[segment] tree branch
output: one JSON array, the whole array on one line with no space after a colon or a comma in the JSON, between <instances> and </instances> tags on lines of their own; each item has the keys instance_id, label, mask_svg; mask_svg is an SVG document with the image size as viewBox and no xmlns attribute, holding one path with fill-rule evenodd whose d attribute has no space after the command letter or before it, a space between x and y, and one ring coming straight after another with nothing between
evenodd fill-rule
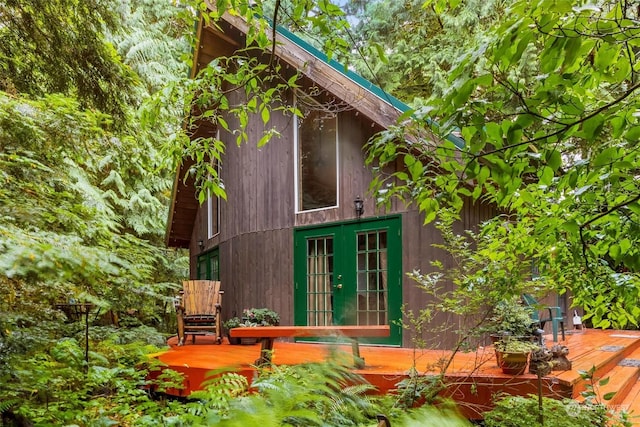
<instances>
[{"instance_id":1,"label":"tree branch","mask_svg":"<svg viewBox=\"0 0 640 427\"><path fill-rule=\"evenodd\" d=\"M581 229L585 228L594 222L614 212L639 200L640 200L640 194L637 195L626 201L614 206L599 214L589 220L580 226Z\"/></svg>"},{"instance_id":2,"label":"tree branch","mask_svg":"<svg viewBox=\"0 0 640 427\"><path fill-rule=\"evenodd\" d=\"M275 58L276 43L277 23L278 14L280 6L281 0L276 0L273 16L272 31L272 49L269 64L269 69L272 66Z\"/></svg>"},{"instance_id":3,"label":"tree branch","mask_svg":"<svg viewBox=\"0 0 640 427\"><path fill-rule=\"evenodd\" d=\"M505 151L509 149L545 140L552 137L560 135L569 129L590 119L596 116L604 111L621 102L628 97L640 87L640 83L639 83L631 87L631 88L618 98L604 105L576 121L565 125L561 128L549 134L508 145L506 146L478 154L473 154L473 159L484 157L493 154Z\"/></svg>"},{"instance_id":4,"label":"tree branch","mask_svg":"<svg viewBox=\"0 0 640 427\"><path fill-rule=\"evenodd\" d=\"M638 194L626 201L612 207L590 219L579 227L579 233L582 246L582 252L585 263L586 269L592 272L591 268L589 265L587 255L587 247L589 246L584 237L584 229L596 221L622 208L640 200L640 194Z\"/></svg>"}]
</instances>

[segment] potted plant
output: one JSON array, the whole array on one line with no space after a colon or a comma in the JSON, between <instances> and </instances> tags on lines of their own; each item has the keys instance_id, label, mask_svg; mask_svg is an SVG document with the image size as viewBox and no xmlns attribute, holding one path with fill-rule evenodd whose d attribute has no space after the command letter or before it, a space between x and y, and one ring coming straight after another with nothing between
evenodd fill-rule
<instances>
[{"instance_id":1,"label":"potted plant","mask_svg":"<svg viewBox=\"0 0 640 427\"><path fill-rule=\"evenodd\" d=\"M502 339L495 343L496 354L499 355L498 360L499 365L505 374L520 375L524 373L528 364L530 353L538 347L534 342L521 340L514 337L505 336Z\"/></svg>"},{"instance_id":2,"label":"potted plant","mask_svg":"<svg viewBox=\"0 0 640 427\"><path fill-rule=\"evenodd\" d=\"M278 313L268 308L251 308L249 309L244 309L242 313L242 317L233 317L225 321L223 325L228 332L231 329L237 327L251 327L272 326L276 326L279 324L280 318ZM228 335L229 341L232 344L255 344L256 340L255 338L234 338Z\"/></svg>"},{"instance_id":3,"label":"potted plant","mask_svg":"<svg viewBox=\"0 0 640 427\"><path fill-rule=\"evenodd\" d=\"M494 309L492 315L487 323L483 326L483 330L489 333L494 342L505 336L520 337L524 337L528 338L534 335L537 326L534 320L532 320L532 313L530 308L523 304L522 300L517 295L498 303Z\"/></svg>"},{"instance_id":4,"label":"potted plant","mask_svg":"<svg viewBox=\"0 0 640 427\"><path fill-rule=\"evenodd\" d=\"M228 339L230 344L236 344L234 345L240 344L241 341L240 338L235 338L230 336L229 331L231 329L237 327L244 326L243 322L242 321L239 317L233 317L223 322L223 325L226 331Z\"/></svg>"},{"instance_id":5,"label":"potted plant","mask_svg":"<svg viewBox=\"0 0 640 427\"><path fill-rule=\"evenodd\" d=\"M279 324L280 318L278 313L270 309L266 308L252 308L243 310L242 319L246 326L276 326Z\"/></svg>"},{"instance_id":6,"label":"potted plant","mask_svg":"<svg viewBox=\"0 0 640 427\"><path fill-rule=\"evenodd\" d=\"M484 333L488 333L495 348L496 360L499 367L501 364L502 353L498 348L498 344L502 341L525 341L530 344L537 339L536 332L538 328L536 323L532 318L530 308L526 306L518 296L515 296L501 301L494 307L492 315L485 324L481 328Z\"/></svg>"}]
</instances>

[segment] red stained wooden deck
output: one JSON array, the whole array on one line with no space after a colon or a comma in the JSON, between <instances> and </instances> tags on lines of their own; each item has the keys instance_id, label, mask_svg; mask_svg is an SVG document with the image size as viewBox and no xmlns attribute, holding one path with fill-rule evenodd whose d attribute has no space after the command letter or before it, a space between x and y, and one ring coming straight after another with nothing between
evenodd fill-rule
<instances>
[{"instance_id":1,"label":"red stained wooden deck","mask_svg":"<svg viewBox=\"0 0 640 427\"><path fill-rule=\"evenodd\" d=\"M569 347L569 358L573 365L571 371L555 372L541 380L541 387L545 396L557 398L578 398L586 386L578 371L596 367L596 378L610 377L609 384L602 394L612 390L618 392L611 405L618 409L624 409L640 415L640 331L616 331L586 330L582 333L568 334L565 341L561 342ZM458 353L446 370L447 390L444 394L454 399L465 416L471 419L482 418L482 413L491 408L492 397L501 392L517 395L536 394L538 389L538 377L527 373L519 376L506 375L497 367L493 347L480 347L476 352ZM250 345L229 345L226 338L221 345L214 344L211 338L199 335L193 345L189 336L186 345L177 348L175 336L169 340L170 349L155 356L171 368L185 374L185 390L174 390L176 395L187 396L191 391L199 389L207 371L230 368L244 375L251 381L255 373L253 364L260 354L260 344ZM446 351L360 345L360 352L366 363L365 369L353 369L382 393L392 392L401 380L408 378L408 374L413 368L420 374L432 374L440 372L444 361L449 358L450 353ZM328 356L331 344L299 343L276 341L274 345L273 364L284 365L323 361ZM337 345L350 358L352 348L348 345ZM553 344L549 335L547 342L548 347Z\"/></svg>"}]
</instances>

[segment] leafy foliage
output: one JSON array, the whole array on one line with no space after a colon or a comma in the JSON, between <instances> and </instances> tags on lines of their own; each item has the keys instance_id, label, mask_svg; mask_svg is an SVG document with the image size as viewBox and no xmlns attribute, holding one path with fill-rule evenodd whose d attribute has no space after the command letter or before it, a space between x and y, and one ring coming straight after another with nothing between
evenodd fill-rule
<instances>
[{"instance_id":1,"label":"leafy foliage","mask_svg":"<svg viewBox=\"0 0 640 427\"><path fill-rule=\"evenodd\" d=\"M358 19L353 36L359 54L350 60L361 74L396 96L412 105L422 105L431 95L440 96L448 89L448 74L462 55L485 37L485 31L503 15L505 2L500 0L494 1L468 0L449 10L422 0L415 0L399 2L390 0L368 1L356 15Z\"/></svg>"},{"instance_id":2,"label":"leafy foliage","mask_svg":"<svg viewBox=\"0 0 640 427\"><path fill-rule=\"evenodd\" d=\"M123 63L129 66L139 77L144 84L146 91L145 95L155 93L177 78L181 78L189 73L185 62L190 53L189 38L193 28L188 26L191 21L185 17L192 14L183 6L178 3L160 2L149 0L127 0L119 2L116 11L122 22L122 27L111 34L113 42L121 56Z\"/></svg>"},{"instance_id":3,"label":"leafy foliage","mask_svg":"<svg viewBox=\"0 0 640 427\"><path fill-rule=\"evenodd\" d=\"M88 424L104 422L110 418L105 414L111 414L112 419L118 419L124 422L151 402L146 392L141 388L149 371L141 367L150 362L145 355L157 349L137 341L121 344L106 340L100 343L92 343L96 351L91 352L90 368L85 375L81 368L84 363L84 353L78 341L70 338L62 338L54 343L49 351L34 353L14 361L14 368L0 389L1 399L21 399L17 412L39 425L57 425L81 422ZM138 404L140 408L127 415Z\"/></svg>"},{"instance_id":4,"label":"leafy foliage","mask_svg":"<svg viewBox=\"0 0 640 427\"><path fill-rule=\"evenodd\" d=\"M83 107L94 107L115 117L119 124L123 124L131 97L131 89L135 83L135 75L121 63L113 46L105 41L104 30L116 28L119 23L108 0L59 0L43 3L37 0L5 1L0 6L0 89L13 94L22 93L39 97L49 93L77 94Z\"/></svg>"},{"instance_id":5,"label":"leafy foliage","mask_svg":"<svg viewBox=\"0 0 640 427\"><path fill-rule=\"evenodd\" d=\"M415 271L408 274L433 302L410 316L414 323L429 331L428 335L455 334L462 348L475 348L487 333L495 333L507 327L511 329L517 325L516 329L509 331L521 335L530 330L530 314L526 308L516 303L524 292L544 294L556 289L553 282L531 279L532 261L537 253L535 247L528 246L527 238L533 225L525 219L516 222L506 215L500 215L484 223L479 233L468 230L461 234L454 232L456 214L442 210L436 225L445 242L433 246L453 258L453 267L447 267L440 261L433 262L434 271L426 273ZM500 316L500 311L507 316L508 320Z\"/></svg>"},{"instance_id":6,"label":"leafy foliage","mask_svg":"<svg viewBox=\"0 0 640 427\"><path fill-rule=\"evenodd\" d=\"M485 330L488 329L494 333L517 337L532 336L532 310L524 305L519 295L513 295L512 297L502 300L493 308L491 317L487 323L483 323L480 329Z\"/></svg>"},{"instance_id":7,"label":"leafy foliage","mask_svg":"<svg viewBox=\"0 0 640 427\"><path fill-rule=\"evenodd\" d=\"M196 128L211 124L211 128L234 134L238 145L249 142L247 127L251 116L258 116L264 126L256 130L262 134L256 143L259 148L279 135L279 130L270 121L272 111L281 111L285 114L301 114L292 104L292 91L300 89L298 72L293 70L284 71L273 57L275 24L285 24L302 31L313 29L320 34L324 51L331 58L335 52L347 50L342 38L334 36L347 24L342 17L344 13L336 6L327 1L264 2L219 0L214 5L200 0L192 0L189 4L201 14L190 17L195 25L202 18L204 25L215 26L224 13L241 18L246 22L247 28L244 43L233 54L217 57L201 68L194 77L171 83L148 104L144 124L158 125L158 110L169 104L181 107L180 115L186 118L185 132L176 132L170 139L165 154L179 162L189 159L195 164L186 172L196 179L200 204L210 195L227 198L215 164L222 164L225 145L217 136L201 136L196 133Z\"/></svg>"},{"instance_id":8,"label":"leafy foliage","mask_svg":"<svg viewBox=\"0 0 640 427\"><path fill-rule=\"evenodd\" d=\"M167 262L169 253L130 233L135 231L141 236L161 231L163 204L158 198L167 187L168 182L150 174L151 165L145 164L140 151L130 138L119 139L101 128L107 117L100 113L80 111L74 101L64 97L52 96L40 101L18 100L5 95L0 97L0 119L2 123L2 177L5 184L1 192L0 261L6 276L2 281L6 290L4 303L18 310L26 308L21 304L28 302L50 307L54 301L65 302L70 298L80 301L87 300L106 306L114 304L126 309L133 306L144 307L139 301L144 295L164 290L165 284L151 286L151 275L158 271L154 266ZM139 292L136 296L126 289L136 284ZM149 187L138 177L149 176ZM110 179L119 176L118 186ZM157 185L155 195L148 190Z\"/></svg>"},{"instance_id":9,"label":"leafy foliage","mask_svg":"<svg viewBox=\"0 0 640 427\"><path fill-rule=\"evenodd\" d=\"M572 291L575 303L586 308L587 316L596 327L626 327L639 324L640 312L636 304L640 287L637 234L640 192L637 185L638 97L638 11L625 1L602 1L592 5L578 1L558 2L541 0L515 2L508 7L506 19L486 34L486 38L457 62L449 74L449 89L440 97L433 97L427 107L415 111L414 119L371 142L369 162L380 167L373 189L384 203L397 196L416 204L431 222L443 206L459 209L466 198L491 202L513 214L515 219L531 224L530 235L524 237L523 246L535 247L544 278ZM382 174L382 166L401 161L407 168L389 176ZM438 9L456 10L460 2L427 2Z\"/></svg>"},{"instance_id":10,"label":"leafy foliage","mask_svg":"<svg viewBox=\"0 0 640 427\"><path fill-rule=\"evenodd\" d=\"M0 400L17 398L21 404L11 410L43 423L59 425L101 418L84 413L88 398L126 388L133 403L145 393L138 389L145 375L134 368L139 359L125 357L128 367L110 365L110 343L93 337L86 343L79 325L55 307L57 303L92 303L91 321L102 319L97 313L112 313L111 319L128 325L144 322L168 329L167 315L177 277L183 277L187 264L181 253L165 249L162 237L171 181L169 163L157 153L159 132L141 128L134 113L139 92L134 92L135 76L120 60L106 37L121 28L109 2L81 2L58 0L43 5L37 2L9 2L0 6L2 41L0 111L0 265L4 274L0 278ZM144 336L159 345L164 338L147 326ZM121 332L116 341L124 343L134 331ZM90 344L89 366L80 347Z\"/></svg>"},{"instance_id":11,"label":"leafy foliage","mask_svg":"<svg viewBox=\"0 0 640 427\"><path fill-rule=\"evenodd\" d=\"M560 400L548 398L542 398L542 422L540 416L538 396L532 395L526 397L522 396L504 396L497 403L494 409L486 413L484 420L487 427L513 427L525 425L534 426L550 425L559 427L616 426L630 426L630 423L623 414L619 417L614 417L608 413L605 406L588 403L580 403L571 399Z\"/></svg>"}]
</instances>

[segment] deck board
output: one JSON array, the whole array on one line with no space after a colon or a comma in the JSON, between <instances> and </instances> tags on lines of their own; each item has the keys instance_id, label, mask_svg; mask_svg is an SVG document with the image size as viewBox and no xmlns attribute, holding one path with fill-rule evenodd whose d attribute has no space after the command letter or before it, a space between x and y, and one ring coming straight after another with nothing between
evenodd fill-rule
<instances>
[{"instance_id":1,"label":"deck board","mask_svg":"<svg viewBox=\"0 0 640 427\"><path fill-rule=\"evenodd\" d=\"M493 347L479 347L476 352L458 353L448 367L445 380L449 386L444 394L454 399L467 418L481 418L482 412L490 409L492 400L497 393L507 393L521 395L538 392L538 378L530 373L518 376L504 375L496 364ZM569 357L573 365L571 371L555 372L541 380L545 396L557 398L575 398L586 387L578 370L594 367L603 374L617 365L618 361L640 348L640 331L615 331L585 330L584 333L568 334L563 344L569 347ZM210 337L198 336L195 344L175 347L175 337L169 340L170 349L155 356L174 370L185 373L185 390L174 392L184 396L199 388L207 372L213 370L232 369L244 375L251 381L256 372L252 365L260 353L260 344L250 345L230 345L225 338L222 345L215 345ZM406 378L413 368L420 374L432 374L440 372L443 362L451 353L447 351L361 345L360 352L367 365L362 369L353 369L382 394L395 389L397 383ZM324 361L335 348L345 353L346 360L351 360L351 345L306 343L277 340L274 344L273 361L274 365L286 365ZM549 339L546 346L554 345Z\"/></svg>"}]
</instances>

